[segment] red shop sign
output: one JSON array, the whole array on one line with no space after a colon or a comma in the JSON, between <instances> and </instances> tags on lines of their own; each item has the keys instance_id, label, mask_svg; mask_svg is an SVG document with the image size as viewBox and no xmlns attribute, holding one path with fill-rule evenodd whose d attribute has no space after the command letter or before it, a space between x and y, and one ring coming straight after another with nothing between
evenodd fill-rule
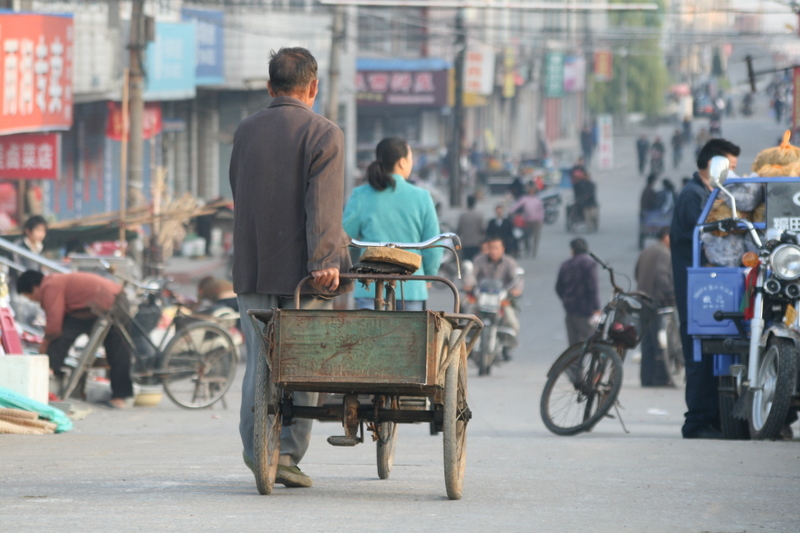
<instances>
[{"instance_id":1,"label":"red shop sign","mask_svg":"<svg viewBox=\"0 0 800 533\"><path fill-rule=\"evenodd\" d=\"M46 134L25 134L0 136L0 179L57 179L59 174L60 158L60 134L56 133Z\"/></svg>"},{"instance_id":2,"label":"red shop sign","mask_svg":"<svg viewBox=\"0 0 800 533\"><path fill-rule=\"evenodd\" d=\"M162 116L160 104L156 103L146 103L143 118L143 139L148 139L162 132ZM108 118L106 130L106 136L111 139L117 141L122 141L123 137L123 116L120 102L108 102Z\"/></svg>"},{"instance_id":3,"label":"red shop sign","mask_svg":"<svg viewBox=\"0 0 800 533\"><path fill-rule=\"evenodd\" d=\"M73 21L71 16L27 14L0 13L0 134L70 129L73 119Z\"/></svg>"}]
</instances>

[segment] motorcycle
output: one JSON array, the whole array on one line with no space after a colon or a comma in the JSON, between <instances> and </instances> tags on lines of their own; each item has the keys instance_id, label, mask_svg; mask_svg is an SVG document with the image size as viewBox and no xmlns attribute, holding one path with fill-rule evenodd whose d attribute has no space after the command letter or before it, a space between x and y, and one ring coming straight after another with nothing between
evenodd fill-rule
<instances>
[{"instance_id":1,"label":"motorcycle","mask_svg":"<svg viewBox=\"0 0 800 533\"><path fill-rule=\"evenodd\" d=\"M544 208L544 222L547 224L553 224L557 222L562 201L560 188L553 187L552 188L546 189L539 193L539 196L542 201Z\"/></svg>"},{"instance_id":2,"label":"motorcycle","mask_svg":"<svg viewBox=\"0 0 800 533\"><path fill-rule=\"evenodd\" d=\"M798 366L800 358L800 316L797 311L800 306L800 239L794 231L769 228L763 239L751 222L738 216L735 199L724 186L729 170L728 158L716 156L712 159L709 169L711 184L730 199L733 217L702 225L701 231L721 230L725 232L746 229L758 252L747 252L741 263L751 268L745 282L745 293L753 296L747 299L745 312L716 310L713 315L716 322L733 321L739 334L738 338L728 338L714 346L715 367L721 368L719 384L720 416L722 433L729 439L774 439L780 437L791 410L800 405L798 390ZM749 317L749 334L743 322Z\"/></svg>"},{"instance_id":3,"label":"motorcycle","mask_svg":"<svg viewBox=\"0 0 800 533\"><path fill-rule=\"evenodd\" d=\"M501 280L487 279L480 281L467 297L468 304L475 310L475 314L480 318L484 326L470 356L477 363L480 376L490 375L492 366L504 359L508 359L508 351L516 345L516 334L513 328L501 325L508 307L513 305L510 295L510 290L524 277L524 269L518 268L515 274L514 279L508 286L504 286ZM465 270L472 266L464 264Z\"/></svg>"}]
</instances>

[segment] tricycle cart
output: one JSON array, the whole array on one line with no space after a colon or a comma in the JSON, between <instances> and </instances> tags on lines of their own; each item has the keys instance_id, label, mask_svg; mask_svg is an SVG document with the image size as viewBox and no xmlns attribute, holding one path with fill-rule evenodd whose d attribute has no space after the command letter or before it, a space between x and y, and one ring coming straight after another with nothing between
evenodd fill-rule
<instances>
[{"instance_id":1,"label":"tricycle cart","mask_svg":"<svg viewBox=\"0 0 800 533\"><path fill-rule=\"evenodd\" d=\"M797 372L800 356L800 319L795 311L800 303L800 262L794 261L800 254L796 230L800 228L800 178L741 178L721 179L712 172L712 182L715 186L698 221L694 235L693 265L688 271L688 334L693 337L693 346L683 348L699 362L703 356L713 357L714 374L718 377L719 412L722 434L729 439L777 439L789 413L800 405L800 395L797 388ZM706 221L719 192L733 198L723 185L763 184L765 191L765 222L751 222L738 216L733 202L733 217L710 223ZM700 236L702 231L718 231L728 234L746 231L754 248L741 259L751 270L741 266L709 266L702 260L703 250Z\"/></svg>"},{"instance_id":2,"label":"tricycle cart","mask_svg":"<svg viewBox=\"0 0 800 533\"><path fill-rule=\"evenodd\" d=\"M467 356L477 335L470 335L474 327L479 332L483 325L475 316L460 314L459 293L451 281L437 276L413 276L409 270L389 265L371 265L366 270L362 267L358 273L341 274L341 278L365 281L376 284L376 310L299 310L301 287L312 278L302 280L295 292L295 309L250 310L249 315L262 335L261 351L257 364L257 386L255 406L255 473L260 494L271 494L276 475L282 426L302 418L342 422L345 435L328 437L328 443L337 446L353 446L364 441L365 427L377 444L377 465L380 479L388 478L392 469L398 423L430 423L432 428L443 433L445 482L448 498L461 498L466 454L466 427L472 415L467 402ZM454 293L454 312L414 311L395 311L395 285L413 279L447 284ZM316 406L293 406L292 395L296 391L341 394L341 403ZM420 249L437 245L444 235L425 243L413 244L366 243L353 242L357 246L383 246L401 249ZM458 236L444 234L458 246Z\"/></svg>"}]
</instances>

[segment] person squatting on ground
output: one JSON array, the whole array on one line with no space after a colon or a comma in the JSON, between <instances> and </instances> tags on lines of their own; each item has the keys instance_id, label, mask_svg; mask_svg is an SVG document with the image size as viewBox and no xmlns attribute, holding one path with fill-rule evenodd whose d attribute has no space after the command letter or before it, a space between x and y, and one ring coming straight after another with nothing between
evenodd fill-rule
<instances>
[{"instance_id":1,"label":"person squatting on ground","mask_svg":"<svg viewBox=\"0 0 800 533\"><path fill-rule=\"evenodd\" d=\"M560 268L555 288L566 312L566 326L569 346L586 341L594 332L594 321L599 317L600 309L597 267L596 263L588 254L588 246L585 240L577 237L570 242L572 257L563 263Z\"/></svg>"},{"instance_id":2,"label":"person squatting on ground","mask_svg":"<svg viewBox=\"0 0 800 533\"><path fill-rule=\"evenodd\" d=\"M235 204L233 237L234 243L233 282L242 315L251 309L290 308L294 306L292 295L299 281L311 273L314 284L304 286L300 307L311 309L332 309L333 296L349 290L350 284L340 283L339 272L349 270L348 238L342 228L342 214L344 182L344 137L337 125L311 110L318 91L317 62L307 49L283 48L270 57L268 91L273 100L269 107L243 120L235 133L230 168L230 181ZM240 432L245 463L252 469L254 453L254 416L256 365L260 341L250 320L241 320L248 354L243 382L240 416ZM282 428L280 456L276 482L290 487L309 487L313 481L297 467L310 443L312 420L296 420L293 425ZM317 405L318 393L294 393L294 405Z\"/></svg>"},{"instance_id":3,"label":"person squatting on ground","mask_svg":"<svg viewBox=\"0 0 800 533\"><path fill-rule=\"evenodd\" d=\"M344 210L343 225L345 232L353 239L371 242L398 242L415 243L425 241L439 234L439 223L434 203L429 191L406 182L413 169L413 153L405 140L392 137L381 140L376 148L376 160L371 163L367 171L367 184L355 188ZM423 311L428 297L427 287L425 281L407 281L398 292L398 309L413 311ZM409 250L422 256L421 268L416 271L415 275L437 275L443 254L440 247L420 251ZM367 289L360 282L355 289L356 308L374 309L375 284L371 283Z\"/></svg>"},{"instance_id":4,"label":"person squatting on ground","mask_svg":"<svg viewBox=\"0 0 800 533\"><path fill-rule=\"evenodd\" d=\"M484 280L500 280L504 287L509 287L512 283L517 282L508 290L513 304L505 307L501 326L510 328L513 332L513 345L503 347L503 356L506 361L511 360L510 352L518 343L520 327L517 309L514 302L522 295L524 288L524 281L516 278L519 267L515 259L506 254L503 242L498 236L486 240L486 252L474 257L472 271L465 273L463 284L464 290L469 293ZM470 309L466 311L474 314L474 309Z\"/></svg>"},{"instance_id":5,"label":"person squatting on ground","mask_svg":"<svg viewBox=\"0 0 800 533\"><path fill-rule=\"evenodd\" d=\"M674 290L670 252L669 227L662 227L657 234L657 242L644 250L639 256L635 269L635 276L637 283L637 290L646 294L655 300L657 307L666 307L674 305ZM642 356L640 370L641 385L645 387L652 386L668 386L672 384L663 362L663 354L658 342L659 320L652 320L647 329L643 332L641 346Z\"/></svg>"},{"instance_id":6,"label":"person squatting on ground","mask_svg":"<svg viewBox=\"0 0 800 533\"><path fill-rule=\"evenodd\" d=\"M98 316L116 306L117 310L126 318L129 311L128 301L120 285L95 274L82 272L45 275L38 271L28 270L17 279L17 292L40 304L46 316L45 335L38 352L49 356L52 374L60 379L64 376L62 368L71 346L81 334L90 334ZM132 353L118 325L114 322L104 341L106 356L110 369L111 400L108 405L114 408L127 408L127 399L134 396L130 374Z\"/></svg>"},{"instance_id":7,"label":"person squatting on ground","mask_svg":"<svg viewBox=\"0 0 800 533\"><path fill-rule=\"evenodd\" d=\"M710 139L700 150L697 159L697 170L692 179L681 191L676 203L669 236L670 240L675 299L680 321L680 333L684 353L686 384L686 398L687 410L682 431L683 438L720 438L717 381L713 373L713 358L705 357L700 361L695 361L692 351L693 343L687 332L688 314L687 302L688 278L687 270L692 264L694 229L710 194L711 188L708 169L709 162L715 155L729 158L731 171L736 169L740 148L726 139Z\"/></svg>"}]
</instances>

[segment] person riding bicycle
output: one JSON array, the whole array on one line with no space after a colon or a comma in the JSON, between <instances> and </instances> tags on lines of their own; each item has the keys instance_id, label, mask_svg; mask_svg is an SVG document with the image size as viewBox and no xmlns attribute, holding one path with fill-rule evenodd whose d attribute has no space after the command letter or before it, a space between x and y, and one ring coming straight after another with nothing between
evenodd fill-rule
<instances>
[{"instance_id":1,"label":"person riding bicycle","mask_svg":"<svg viewBox=\"0 0 800 533\"><path fill-rule=\"evenodd\" d=\"M516 281L513 287L509 288L509 293L512 298L512 305L504 307L504 314L500 325L509 328L513 331L513 340L512 345L503 348L503 356L506 361L510 360L510 350L517 346L520 327L515 302L523 293L524 283L522 279L518 279L518 265L515 259L505 254L505 248L502 239L498 236L486 240L487 249L486 253L476 256L473 262L473 269L464 274L464 290L469 293L484 280L488 279L501 281L506 288Z\"/></svg>"},{"instance_id":2,"label":"person riding bicycle","mask_svg":"<svg viewBox=\"0 0 800 533\"><path fill-rule=\"evenodd\" d=\"M49 355L51 372L57 377L63 377L63 363L74 341L82 334L90 334L98 316L114 307L122 314L128 315L128 302L122 286L96 274L81 272L45 275L39 271L29 270L21 274L16 285L18 293L40 304L46 315L45 335L38 352ZM128 406L127 399L133 397L133 388L130 373L132 354L119 325L114 322L105 339L104 345L110 370L111 398L108 403L109 407L121 409Z\"/></svg>"}]
</instances>

